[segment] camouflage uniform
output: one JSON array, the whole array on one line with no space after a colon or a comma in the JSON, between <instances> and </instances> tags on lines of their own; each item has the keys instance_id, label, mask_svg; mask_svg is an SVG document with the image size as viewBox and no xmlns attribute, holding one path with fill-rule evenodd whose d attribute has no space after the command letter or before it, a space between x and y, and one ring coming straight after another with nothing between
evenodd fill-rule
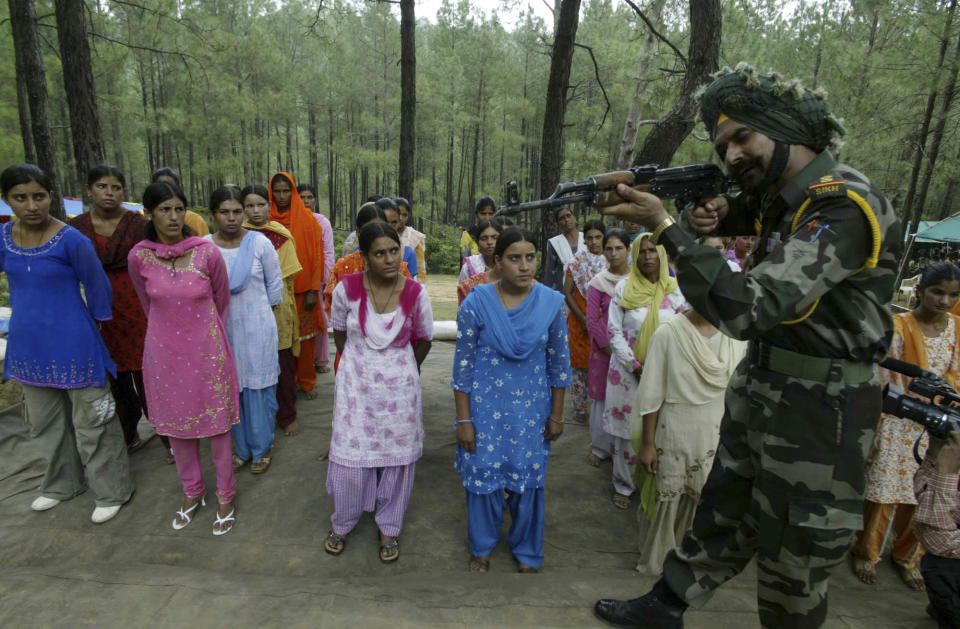
<instances>
[{"instance_id":1,"label":"camouflage uniform","mask_svg":"<svg viewBox=\"0 0 960 629\"><path fill-rule=\"evenodd\" d=\"M880 386L872 365L886 354L893 330L888 309L902 243L900 226L891 205L861 174L837 162L825 149L773 198L735 198L720 230L727 235L762 232L752 255L753 267L747 275L730 272L716 250L697 244L678 225L666 229L659 240L676 259L680 287L695 309L728 335L753 342L728 386L719 448L690 532L664 562L664 579L672 590L693 607L704 604L714 588L738 574L756 553L758 560L758 592L760 620L765 627L817 627L826 620L828 571L842 560L856 531L861 528L865 461L880 411Z\"/></svg>"}]
</instances>

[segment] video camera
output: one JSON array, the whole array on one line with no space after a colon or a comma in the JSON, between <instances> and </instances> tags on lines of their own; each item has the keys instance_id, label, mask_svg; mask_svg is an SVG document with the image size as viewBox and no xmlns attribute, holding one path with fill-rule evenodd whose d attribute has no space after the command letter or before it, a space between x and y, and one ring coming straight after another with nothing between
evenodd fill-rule
<instances>
[{"instance_id":1,"label":"video camera","mask_svg":"<svg viewBox=\"0 0 960 629\"><path fill-rule=\"evenodd\" d=\"M960 404L960 395L945 381L935 374L910 363L886 357L879 365L912 378L908 386L909 391L930 401L925 402L909 395L895 385L884 386L882 408L884 413L911 420L925 427L931 436L945 440L951 432L960 431L960 412L948 404Z\"/></svg>"}]
</instances>

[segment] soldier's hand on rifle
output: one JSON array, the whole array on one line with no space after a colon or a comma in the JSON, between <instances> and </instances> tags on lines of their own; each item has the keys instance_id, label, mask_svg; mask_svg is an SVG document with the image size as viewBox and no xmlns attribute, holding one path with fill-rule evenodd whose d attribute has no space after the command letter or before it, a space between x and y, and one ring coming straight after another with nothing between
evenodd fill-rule
<instances>
[{"instance_id":1,"label":"soldier's hand on rifle","mask_svg":"<svg viewBox=\"0 0 960 629\"><path fill-rule=\"evenodd\" d=\"M652 194L636 190L624 184L618 184L616 189L618 194L625 202L609 207L600 209L601 215L614 216L621 219L641 224L648 230L653 230L669 216L659 198Z\"/></svg>"},{"instance_id":2,"label":"soldier's hand on rifle","mask_svg":"<svg viewBox=\"0 0 960 629\"><path fill-rule=\"evenodd\" d=\"M688 221L691 227L698 232L705 234L713 232L728 213L729 209L728 201L725 197L719 196L708 200L702 205L696 207L690 212Z\"/></svg>"}]
</instances>

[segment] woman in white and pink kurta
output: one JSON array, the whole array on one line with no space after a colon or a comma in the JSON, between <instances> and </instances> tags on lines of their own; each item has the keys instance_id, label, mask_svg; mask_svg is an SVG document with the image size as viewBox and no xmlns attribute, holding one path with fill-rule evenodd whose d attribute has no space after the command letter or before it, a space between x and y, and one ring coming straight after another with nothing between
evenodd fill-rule
<instances>
[{"instance_id":1,"label":"woman in white and pink kurta","mask_svg":"<svg viewBox=\"0 0 960 629\"><path fill-rule=\"evenodd\" d=\"M365 224L357 238L367 267L364 272L344 276L332 294L331 321L341 358L335 379L335 396L327 488L334 501L332 530L325 541L325 551L335 555L342 553L348 536L364 511L374 511L381 538L380 559L387 564L399 558L398 540L413 484L416 461L421 457L424 435L419 366L429 350L433 329L432 309L426 290L418 283L400 275L400 239L394 230L383 222Z\"/></svg>"}]
</instances>

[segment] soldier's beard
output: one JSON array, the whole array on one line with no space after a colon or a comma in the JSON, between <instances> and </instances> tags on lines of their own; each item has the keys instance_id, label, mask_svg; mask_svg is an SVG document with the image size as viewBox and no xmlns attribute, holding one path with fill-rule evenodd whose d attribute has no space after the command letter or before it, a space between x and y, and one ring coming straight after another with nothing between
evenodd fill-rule
<instances>
[{"instance_id":1,"label":"soldier's beard","mask_svg":"<svg viewBox=\"0 0 960 629\"><path fill-rule=\"evenodd\" d=\"M742 190L746 191L755 192L759 191L767 184L766 171L763 165L761 158L755 157L730 168L729 174L738 184Z\"/></svg>"}]
</instances>

